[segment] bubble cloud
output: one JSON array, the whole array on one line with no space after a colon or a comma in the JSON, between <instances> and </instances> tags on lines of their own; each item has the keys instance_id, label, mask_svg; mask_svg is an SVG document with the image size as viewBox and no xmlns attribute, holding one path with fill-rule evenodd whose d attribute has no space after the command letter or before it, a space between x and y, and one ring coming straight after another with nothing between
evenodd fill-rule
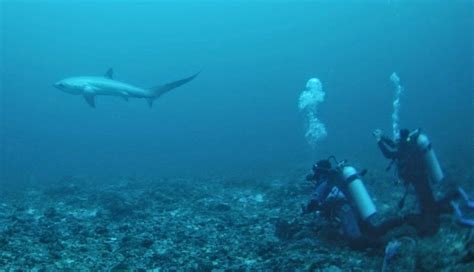
<instances>
[{"instance_id":1,"label":"bubble cloud","mask_svg":"<svg viewBox=\"0 0 474 272\"><path fill-rule=\"evenodd\" d=\"M306 89L300 94L298 107L300 111L304 113L306 130L305 135L307 141L311 146L314 149L319 141L323 139L327 136L327 131L325 125L318 119L317 114L318 107L320 103L324 102L325 94L323 90L321 81L317 78L311 78L306 85Z\"/></svg>"},{"instance_id":2,"label":"bubble cloud","mask_svg":"<svg viewBox=\"0 0 474 272\"><path fill-rule=\"evenodd\" d=\"M403 88L400 83L400 79L396 73L395 72L391 74L390 79L393 83L395 87L395 91L393 105L392 121L393 139L398 139L399 137L400 126L399 124L400 120L399 116L400 106L400 101L401 95L403 91Z\"/></svg>"}]
</instances>

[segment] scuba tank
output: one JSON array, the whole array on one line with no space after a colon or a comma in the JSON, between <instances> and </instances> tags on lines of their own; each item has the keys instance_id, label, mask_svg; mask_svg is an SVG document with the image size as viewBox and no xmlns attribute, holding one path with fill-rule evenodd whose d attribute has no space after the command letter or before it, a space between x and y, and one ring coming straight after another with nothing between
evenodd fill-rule
<instances>
[{"instance_id":1,"label":"scuba tank","mask_svg":"<svg viewBox=\"0 0 474 272\"><path fill-rule=\"evenodd\" d=\"M376 208L361 179L361 174L354 167L347 165L347 161L345 160L339 162L333 155L327 159L333 159L337 165L333 169L337 171L336 184L342 191L351 201L354 205L363 220L366 220L377 212ZM363 170L362 176L365 172Z\"/></svg>"},{"instance_id":2,"label":"scuba tank","mask_svg":"<svg viewBox=\"0 0 474 272\"><path fill-rule=\"evenodd\" d=\"M376 213L376 208L363 183L358 173L354 167L344 165L342 167L341 176L344 182L345 190L349 195L363 220L367 219L371 216Z\"/></svg>"},{"instance_id":3,"label":"scuba tank","mask_svg":"<svg viewBox=\"0 0 474 272\"><path fill-rule=\"evenodd\" d=\"M432 147L432 145L428 138L425 134L419 133L417 137L416 142L417 146L421 152L424 164L430 176L432 182L437 183L443 180L444 176L443 172L441 168L436 155Z\"/></svg>"}]
</instances>

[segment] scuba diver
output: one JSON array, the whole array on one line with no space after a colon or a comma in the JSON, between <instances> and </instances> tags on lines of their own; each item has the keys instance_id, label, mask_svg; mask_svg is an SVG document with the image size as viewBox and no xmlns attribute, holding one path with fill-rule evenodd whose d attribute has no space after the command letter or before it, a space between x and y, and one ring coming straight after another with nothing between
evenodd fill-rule
<instances>
[{"instance_id":1,"label":"scuba diver","mask_svg":"<svg viewBox=\"0 0 474 272\"><path fill-rule=\"evenodd\" d=\"M313 167L313 173L307 176L306 179L315 185L315 189L308 204L302 208L304 214L316 211L320 211L325 218L332 220L336 220L340 222L343 235L349 241L349 245L353 248L362 248L370 246L375 246L379 243L378 238L383 235L389 230L402 224L402 218L396 218L386 221L381 224L376 225L376 208L365 187L362 181L362 177L368 171L364 170L359 172L353 167L348 165L346 160L341 161L337 161L333 155L327 159L318 161Z\"/></svg>"},{"instance_id":2,"label":"scuba diver","mask_svg":"<svg viewBox=\"0 0 474 272\"><path fill-rule=\"evenodd\" d=\"M412 185L414 189L420 211L420 214L412 214L405 217L407 223L415 226L421 235L430 235L434 234L438 231L440 224L440 214L454 211L449 203L460 195L457 191L448 195L443 199L439 201L435 199L430 182L439 183L445 178L441 168L428 137L418 129L411 132L407 129L400 129L399 138L395 141L383 135L382 130L376 129L373 134L383 155L392 161L386 171L390 170L391 166L395 163L398 177L403 181L406 188L405 193L398 206L402 208L408 192L408 185Z\"/></svg>"}]
</instances>

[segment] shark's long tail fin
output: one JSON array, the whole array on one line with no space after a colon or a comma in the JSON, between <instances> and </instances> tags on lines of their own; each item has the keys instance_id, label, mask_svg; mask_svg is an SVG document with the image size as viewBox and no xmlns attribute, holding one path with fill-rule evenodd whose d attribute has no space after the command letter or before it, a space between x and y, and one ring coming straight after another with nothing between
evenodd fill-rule
<instances>
[{"instance_id":1,"label":"shark's long tail fin","mask_svg":"<svg viewBox=\"0 0 474 272\"><path fill-rule=\"evenodd\" d=\"M197 73L189 77L175 81L162 85L150 88L149 90L152 92L153 96L148 98L148 103L150 107L152 107L154 100L162 95L167 92L191 81L196 77L198 76L200 72Z\"/></svg>"}]
</instances>

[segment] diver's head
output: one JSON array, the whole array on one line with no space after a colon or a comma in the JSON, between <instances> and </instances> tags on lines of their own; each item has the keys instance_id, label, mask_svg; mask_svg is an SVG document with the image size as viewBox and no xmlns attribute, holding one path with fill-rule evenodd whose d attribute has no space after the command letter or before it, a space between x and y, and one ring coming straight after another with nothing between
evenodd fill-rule
<instances>
[{"instance_id":1,"label":"diver's head","mask_svg":"<svg viewBox=\"0 0 474 272\"><path fill-rule=\"evenodd\" d=\"M322 178L328 175L329 171L332 167L331 162L328 160L321 160L314 164L313 166L314 178L317 180Z\"/></svg>"},{"instance_id":2,"label":"diver's head","mask_svg":"<svg viewBox=\"0 0 474 272\"><path fill-rule=\"evenodd\" d=\"M411 132L407 129L401 129L399 133L400 137L399 139L400 143L406 143L408 140L410 133Z\"/></svg>"}]
</instances>

